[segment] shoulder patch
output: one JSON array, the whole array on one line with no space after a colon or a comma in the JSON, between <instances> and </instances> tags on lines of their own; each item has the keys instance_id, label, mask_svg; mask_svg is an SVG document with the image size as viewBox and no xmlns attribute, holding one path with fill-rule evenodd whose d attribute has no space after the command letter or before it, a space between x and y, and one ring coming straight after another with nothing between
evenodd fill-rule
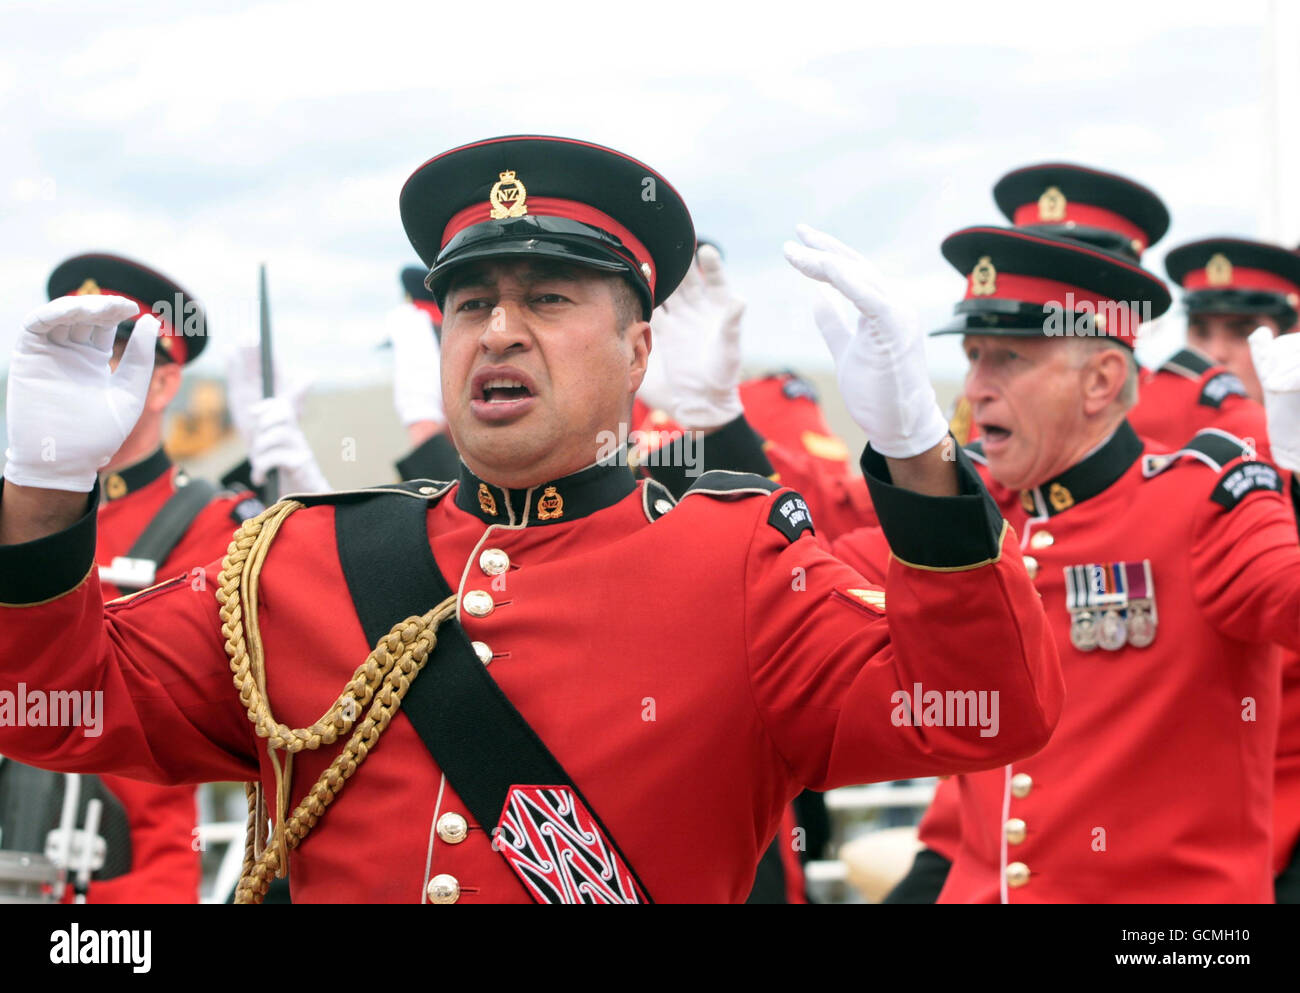
<instances>
[{"instance_id":1,"label":"shoulder patch","mask_svg":"<svg viewBox=\"0 0 1300 993\"><path fill-rule=\"evenodd\" d=\"M1198 400L1199 404L1218 409L1225 399L1230 396L1246 397L1247 393L1243 383L1238 376L1225 370L1212 376L1205 382Z\"/></svg>"},{"instance_id":2,"label":"shoulder patch","mask_svg":"<svg viewBox=\"0 0 1300 993\"><path fill-rule=\"evenodd\" d=\"M700 494L722 498L774 492L781 488L779 484L761 475L725 470L711 470L704 473L695 480L688 489L685 495Z\"/></svg>"},{"instance_id":3,"label":"shoulder patch","mask_svg":"<svg viewBox=\"0 0 1300 993\"><path fill-rule=\"evenodd\" d=\"M1212 363L1204 356L1193 350L1184 348L1171 357L1160 367L1159 371L1171 373L1195 380L1200 378L1204 373L1213 367Z\"/></svg>"},{"instance_id":4,"label":"shoulder patch","mask_svg":"<svg viewBox=\"0 0 1300 993\"><path fill-rule=\"evenodd\" d=\"M1211 495L1213 501L1228 510L1232 510L1250 493L1261 490L1268 490L1281 493L1283 486L1279 471L1269 463L1258 461L1241 462L1222 476Z\"/></svg>"},{"instance_id":5,"label":"shoulder patch","mask_svg":"<svg viewBox=\"0 0 1300 993\"><path fill-rule=\"evenodd\" d=\"M790 491L774 500L767 522L786 537L788 541L793 542L804 532L815 533L811 518L810 512L804 499L796 492Z\"/></svg>"}]
</instances>

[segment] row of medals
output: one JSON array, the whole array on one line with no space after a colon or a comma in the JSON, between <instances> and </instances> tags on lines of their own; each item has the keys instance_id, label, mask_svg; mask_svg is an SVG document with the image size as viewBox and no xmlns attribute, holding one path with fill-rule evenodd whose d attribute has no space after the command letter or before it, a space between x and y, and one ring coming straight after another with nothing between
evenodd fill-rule
<instances>
[{"instance_id":1,"label":"row of medals","mask_svg":"<svg viewBox=\"0 0 1300 993\"><path fill-rule=\"evenodd\" d=\"M1152 603L1148 600L1135 600L1123 608L1110 608L1102 610L1094 608L1076 608L1071 611L1071 643L1080 651L1092 651L1098 647L1110 651L1118 651L1127 644L1137 648L1145 648L1153 642L1156 634L1156 624Z\"/></svg>"}]
</instances>

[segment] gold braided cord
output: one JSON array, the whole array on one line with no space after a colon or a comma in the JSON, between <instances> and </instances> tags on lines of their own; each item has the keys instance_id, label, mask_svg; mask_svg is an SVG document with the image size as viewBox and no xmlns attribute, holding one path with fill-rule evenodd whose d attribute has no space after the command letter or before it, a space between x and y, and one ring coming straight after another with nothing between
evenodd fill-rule
<instances>
[{"instance_id":1,"label":"gold braided cord","mask_svg":"<svg viewBox=\"0 0 1300 993\"><path fill-rule=\"evenodd\" d=\"M259 578L269 547L284 520L304 505L288 499L245 522L235 534L222 565L216 597L220 605L222 631L236 689L258 736L267 739L268 756L276 777L274 824L268 840L268 804L261 783L246 783L249 811L243 867L234 902L262 903L271 881L287 871L288 853L301 843L377 743L437 643L437 628L457 611L454 594L420 617L411 616L396 624L360 665L330 708L308 728L292 729L276 720L267 699L265 661L257 618L257 593ZM343 748L290 815L288 811L293 756L302 749L313 750L332 743L355 726ZM363 720L356 724L361 708L368 708ZM276 753L284 751L283 765Z\"/></svg>"}]
</instances>

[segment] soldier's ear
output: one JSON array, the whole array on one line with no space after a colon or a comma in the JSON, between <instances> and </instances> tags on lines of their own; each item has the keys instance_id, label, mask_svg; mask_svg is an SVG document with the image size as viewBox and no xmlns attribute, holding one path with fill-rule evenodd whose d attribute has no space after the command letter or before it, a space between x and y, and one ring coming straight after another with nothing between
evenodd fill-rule
<instances>
[{"instance_id":1,"label":"soldier's ear","mask_svg":"<svg viewBox=\"0 0 1300 993\"><path fill-rule=\"evenodd\" d=\"M1084 409L1087 414L1096 415L1106 410L1119 398L1128 377L1130 361L1122 350L1124 346L1117 346L1098 349L1084 365L1082 370Z\"/></svg>"},{"instance_id":2,"label":"soldier's ear","mask_svg":"<svg viewBox=\"0 0 1300 993\"><path fill-rule=\"evenodd\" d=\"M180 388L182 377L182 368L178 363L167 361L156 361L151 380L149 391L146 398L146 411L162 412L175 398Z\"/></svg>"},{"instance_id":3,"label":"soldier's ear","mask_svg":"<svg viewBox=\"0 0 1300 993\"><path fill-rule=\"evenodd\" d=\"M629 369L629 388L634 393L639 389L645 376L652 345L651 324L647 321L637 321L624 330L631 349L631 357Z\"/></svg>"}]
</instances>

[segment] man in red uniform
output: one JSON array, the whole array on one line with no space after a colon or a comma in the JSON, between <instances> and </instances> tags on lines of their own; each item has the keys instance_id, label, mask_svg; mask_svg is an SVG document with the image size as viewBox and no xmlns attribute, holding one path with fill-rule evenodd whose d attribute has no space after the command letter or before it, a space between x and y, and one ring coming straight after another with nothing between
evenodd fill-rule
<instances>
[{"instance_id":1,"label":"man in red uniform","mask_svg":"<svg viewBox=\"0 0 1300 993\"><path fill-rule=\"evenodd\" d=\"M97 516L95 556L105 601L180 574L199 578L202 566L224 550L235 527L264 509L249 492L220 492L206 481L193 479L169 460L162 446L165 413L180 388L182 368L202 351L208 341L206 315L194 297L167 277L133 261L100 253L72 257L55 268L48 280L48 297L107 294L129 299L138 309L117 327L110 365L116 367L138 317L153 312L162 317L154 364L141 413L124 441L99 472L100 503ZM129 872L92 881L86 898L91 903L197 902L200 882L200 863L195 837L196 810L194 786L166 786L105 774L100 781L120 803L130 830Z\"/></svg>"},{"instance_id":2,"label":"man in red uniform","mask_svg":"<svg viewBox=\"0 0 1300 993\"><path fill-rule=\"evenodd\" d=\"M820 549L799 495L746 474L709 474L675 508L666 493L597 455L603 435L627 420L650 346L648 314L677 285L695 253L686 206L662 175L621 153L569 139L517 137L480 141L429 160L402 190L402 218L444 314L441 384L464 469L443 489L412 485L282 506L256 523L204 591L176 581L102 609L95 575L84 579L93 537L86 469L118 444L113 425L140 400L140 326L112 379L93 360L119 316L109 298L48 306L31 317L10 367L10 456L0 506L0 686L93 685L104 689L104 737L94 743L60 728L0 728L0 748L51 767L113 769L163 781L256 778L276 810L276 829L248 878L249 897L288 860L295 901L731 901L743 899L782 811L799 788L985 767L1036 752L1050 736L1062 699L1056 652L1014 542L963 459L944 461L946 430L932 395L890 392L889 384L925 376L912 340L860 340L844 357L844 377L859 376L881 404L868 412L876 441L863 459L895 558L883 592ZM891 696L919 683L939 693L981 692L1000 702L1000 723L918 728L893 721ZM55 466L40 461L39 437L51 433L80 439ZM647 637L668 618L696 619L689 640ZM440 617L457 615L437 629L436 663L418 670ZM293 818L287 808L311 781L319 785ZM398 700L418 700L423 685L439 692L392 717ZM331 770L337 737L354 734Z\"/></svg>"},{"instance_id":3,"label":"man in red uniform","mask_svg":"<svg viewBox=\"0 0 1300 993\"><path fill-rule=\"evenodd\" d=\"M1178 456L1149 455L1122 415L1135 396L1136 370L1127 349L1138 319L1115 308L1145 302L1162 311L1169 297L1154 276L1080 246L997 229L968 229L944 242L944 255L969 281L958 319L945 333L963 333L971 366L964 391L984 439L974 450L987 467L991 490L1021 535L1029 567L1055 629L1066 672L1068 698L1060 726L1045 750L1002 770L966 775L940 789L959 793L961 842L943 891L943 901L1062 902L1268 902L1273 898L1270 841L1273 746L1278 716L1277 659L1268 642L1300 645L1300 551L1278 471L1220 432L1197 435ZM1052 338L1052 310L1067 292L1090 305L1070 323L1086 325L1088 311L1110 314L1109 339ZM883 551L874 532L858 532L836 542L836 552L870 574Z\"/></svg>"}]
</instances>

